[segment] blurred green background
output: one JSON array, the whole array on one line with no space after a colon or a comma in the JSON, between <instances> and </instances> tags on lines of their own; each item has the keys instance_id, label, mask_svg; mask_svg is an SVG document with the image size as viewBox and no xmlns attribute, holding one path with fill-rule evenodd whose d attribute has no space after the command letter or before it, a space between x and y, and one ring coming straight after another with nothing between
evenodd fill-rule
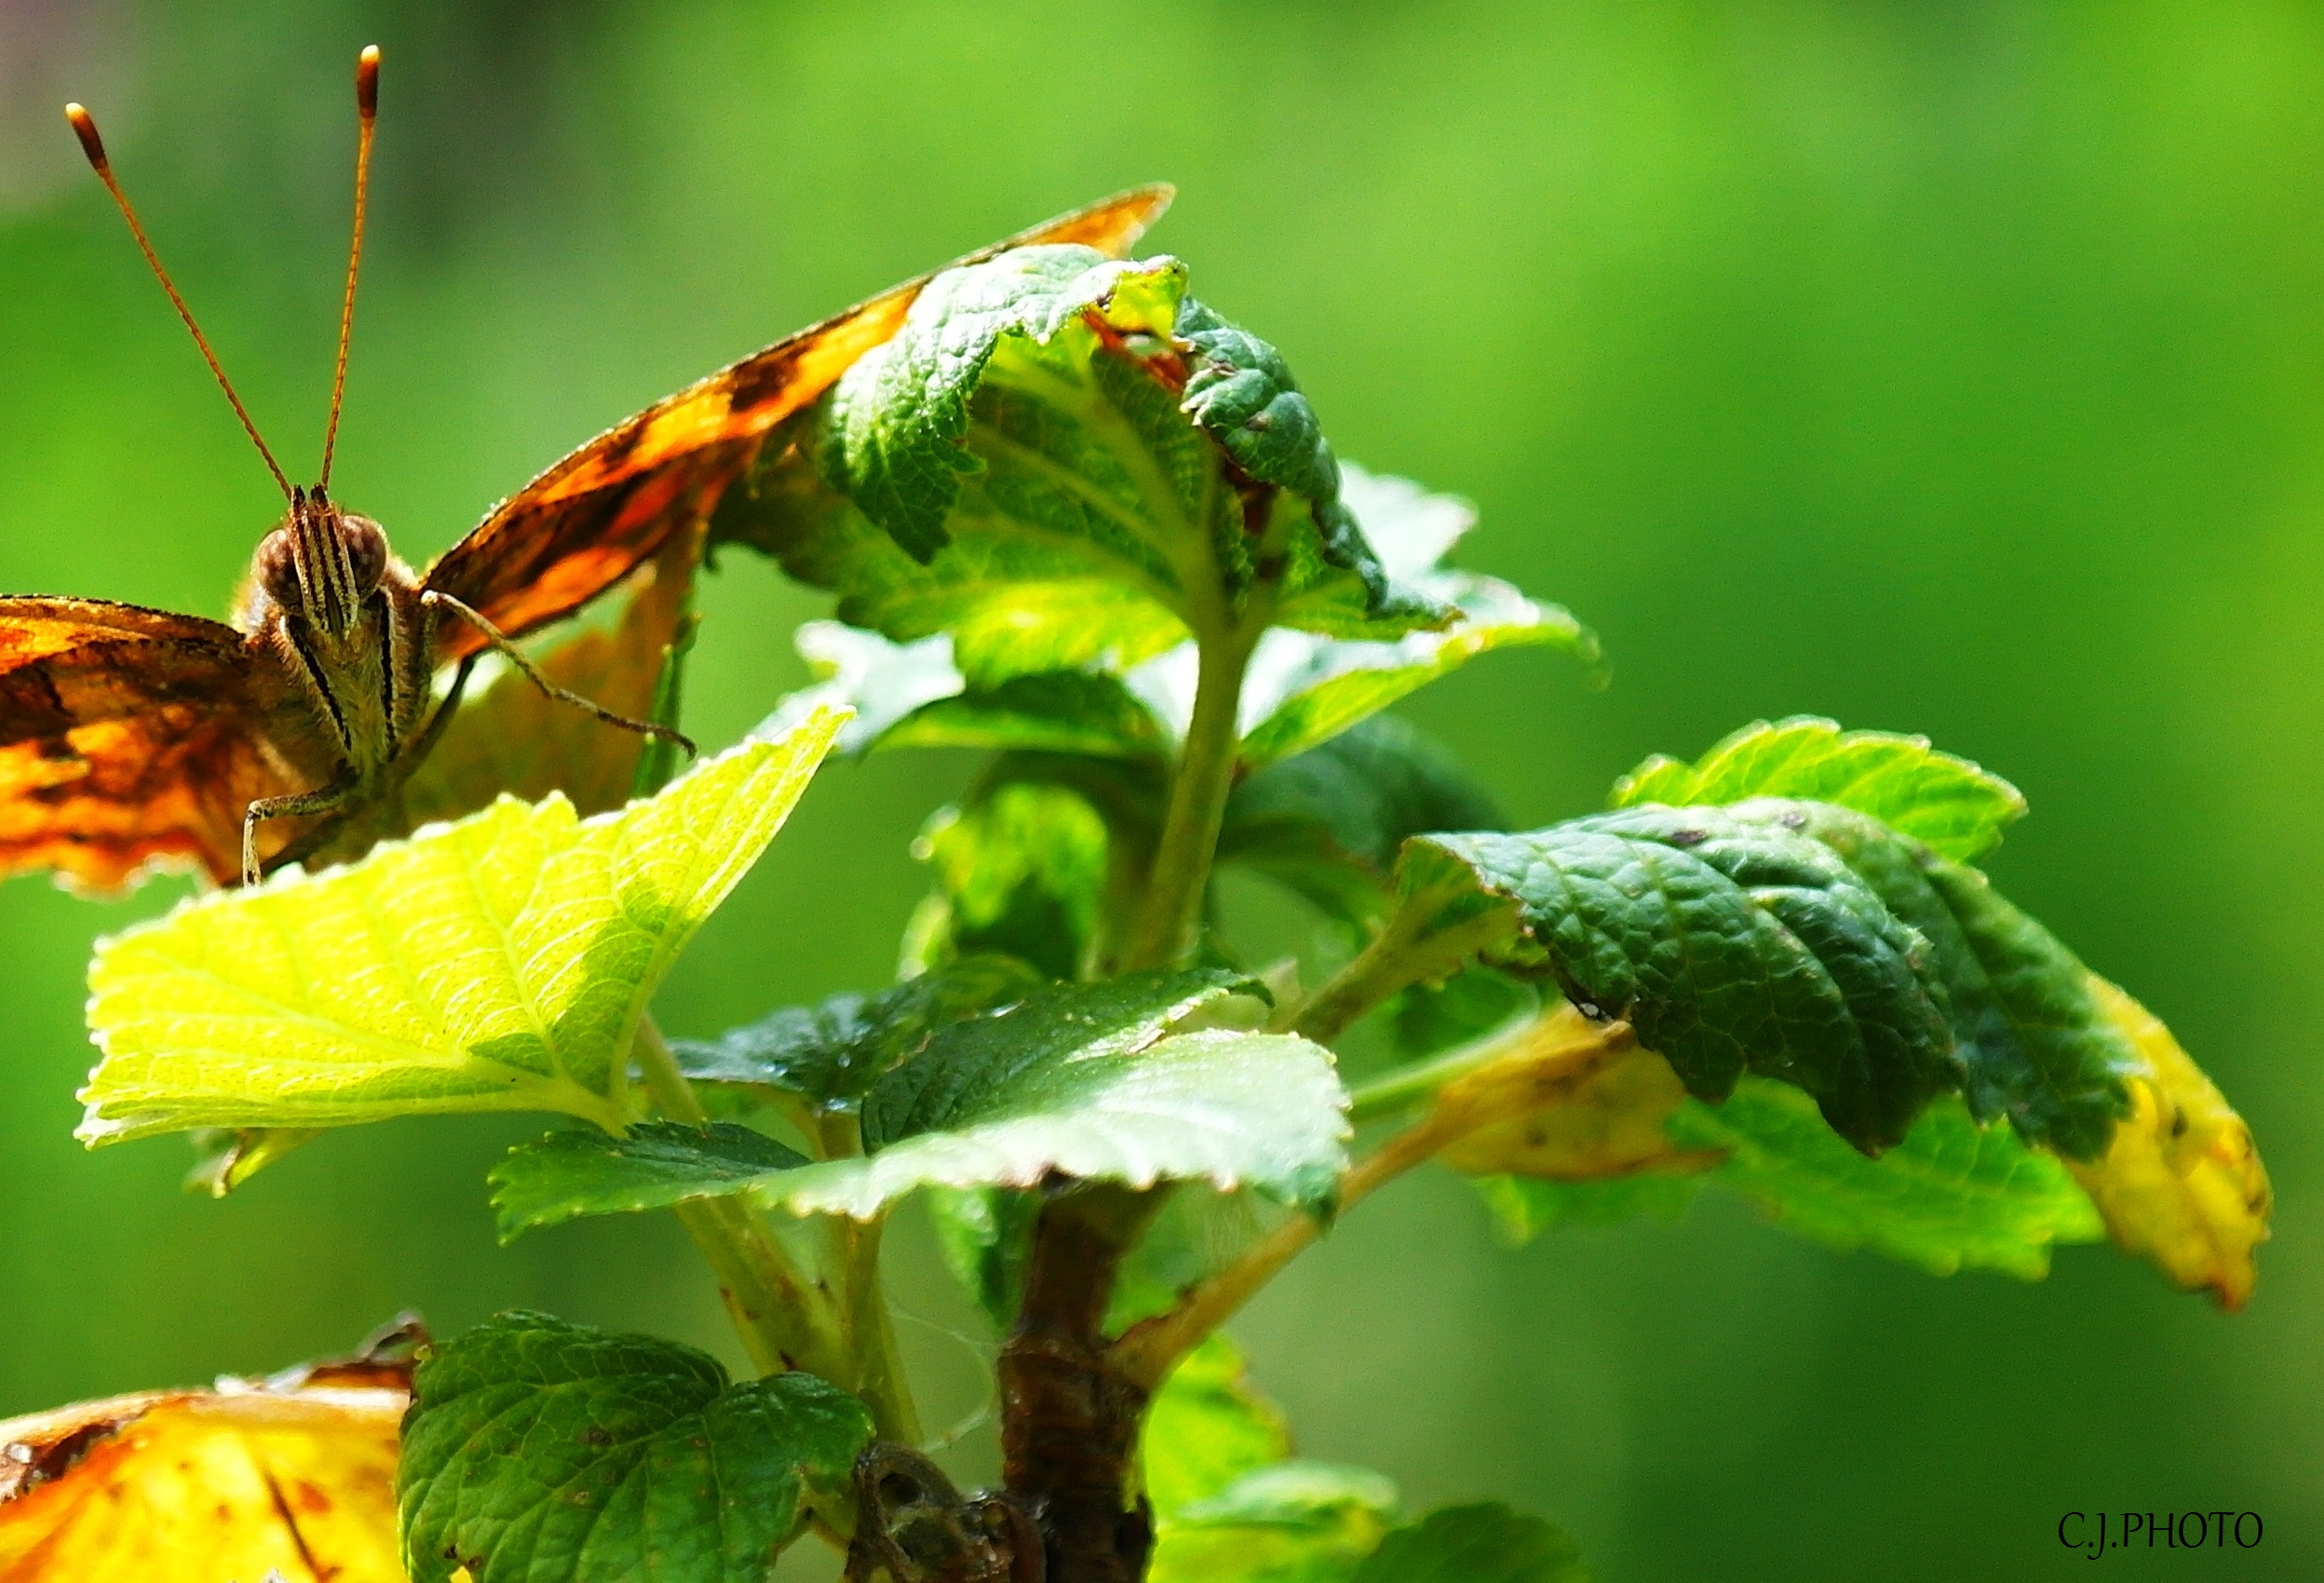
<instances>
[{"instance_id":1,"label":"blurred green background","mask_svg":"<svg viewBox=\"0 0 2324 1583\"><path fill-rule=\"evenodd\" d=\"M1463 1184L1428 1176L1366 1210L1254 1306L1239 1330L1310 1454L1384 1467L1415 1504L1492 1495L1558 1516L1610 1580L2057 1577L2088 1564L2055 1536L2064 1510L2235 1509L2264 1517L2259 1550L2109 1557L2115 1570L2288 1578L2324 1574L2323 1077L2311 1065L2324 954L2317 822L2324 766L2324 9L2291 4L1264 4L736 5L709 0L164 6L111 0L0 0L0 585L219 613L277 502L56 114L67 96L91 103L155 239L292 472L318 443L345 222L351 56L373 39L387 52L373 227L336 490L422 561L571 444L703 372L899 277L1103 191L1167 177L1182 196L1153 244L1191 260L1198 291L1285 348L1344 454L1475 497L1485 516L1466 562L1570 603L1605 635L1615 685L1592 694L1553 656L1493 656L1406 709L1470 755L1523 822L1581 811L1647 751L1691 753L1750 718L1806 710L1931 736L2017 779L2036 809L1994 865L2005 887L2168 1019L2253 1123L2279 1188L2278 1231L2250 1311L2228 1319L2105 1248L2067 1250L2047 1284L1924 1275L1796 1242L1723 1202L1674 1224L1574 1232L1507 1252ZM671 1224L590 1224L493 1248L480 1173L525 1122L401 1124L326 1140L223 1205L180 1196L187 1152L167 1140L87 1156L72 1141L87 944L182 891L96 907L30 880L0 890L0 1414L333 1350L407 1304L447 1331L517 1303L726 1346L711 1291ZM905 850L920 818L970 771L956 754L832 768L661 998L665 1027L702 1035L787 1000L882 982L920 879ZM729 740L802 678L787 633L823 603L737 554L711 589L693 724ZM977 1412L972 1327L911 1231L896 1255L936 1418Z\"/></svg>"}]
</instances>

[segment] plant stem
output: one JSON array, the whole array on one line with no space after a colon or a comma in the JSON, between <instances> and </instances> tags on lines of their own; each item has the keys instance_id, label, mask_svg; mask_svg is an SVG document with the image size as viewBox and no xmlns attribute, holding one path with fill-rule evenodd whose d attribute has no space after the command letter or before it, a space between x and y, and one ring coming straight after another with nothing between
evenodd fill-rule
<instances>
[{"instance_id":1,"label":"plant stem","mask_svg":"<svg viewBox=\"0 0 2324 1583\"><path fill-rule=\"evenodd\" d=\"M1133 1327L1114 1346L1114 1360L1121 1373L1150 1390L1157 1388L1178 1361L1322 1235L1323 1225L1317 1216L1302 1214L1285 1222L1224 1269L1197 1284L1171 1311ZM1343 1213L1396 1177L1425 1161L1456 1138L1462 1129L1447 1127L1441 1117L1432 1116L1391 1138L1383 1147L1344 1172L1339 1184L1338 1212Z\"/></svg>"},{"instance_id":2,"label":"plant stem","mask_svg":"<svg viewBox=\"0 0 2324 1583\"><path fill-rule=\"evenodd\" d=\"M1131 1470L1148 1391L1115 1367L1103 1327L1120 1259L1158 1207L1158 1195L1098 1184L1069 1191L1045 1203L1035 1227L1020 1313L998 1359L1004 1479L1009 1495L1037 1516L1046 1549L1044 1575L1061 1583L1135 1583L1144 1575L1152 1536L1149 1509L1132 1494Z\"/></svg>"},{"instance_id":3,"label":"plant stem","mask_svg":"<svg viewBox=\"0 0 2324 1583\"><path fill-rule=\"evenodd\" d=\"M1433 918L1426 908L1406 905L1392 916L1380 934L1306 1001L1279 1012L1275 1031L1292 1031L1317 1043L1330 1045L1371 1009L1410 984L1449 974L1475 952L1509 932L1507 912L1495 908L1432 935L1428 930Z\"/></svg>"},{"instance_id":4,"label":"plant stem","mask_svg":"<svg viewBox=\"0 0 2324 1583\"><path fill-rule=\"evenodd\" d=\"M835 1269L841 1288L841 1322L845 1352L854 1366L852 1378L839 1382L850 1386L872 1411L876 1432L881 1439L917 1447L923 1436L912 1395L898 1352L891 1316L885 1295L880 1261L885 1217L863 1221L841 1215L829 1217L833 1231ZM824 1158L862 1155L860 1122L854 1113L827 1111L817 1130Z\"/></svg>"},{"instance_id":5,"label":"plant stem","mask_svg":"<svg viewBox=\"0 0 2324 1583\"><path fill-rule=\"evenodd\" d=\"M1390 1137L1377 1151L1345 1170L1339 1182L1333 1223L1375 1191L1501 1116L1497 1107L1477 1103L1466 1084L1448 1094L1447 1087L1501 1062L1520 1063L1534 1077L1586 1069L1629 1047L1633 1036L1627 1022L1590 1023L1567 1008L1457 1053L1457 1059L1427 1063L1429 1093L1444 1095L1420 1121ZM1180 1360L1323 1234L1325 1223L1315 1215L1297 1215L1277 1227L1221 1271L1195 1285L1170 1311L1131 1327L1112 1348L1111 1360L1121 1374L1148 1392L1158 1387ZM1396 1109L1414 1103L1422 1091L1416 1085L1396 1094Z\"/></svg>"},{"instance_id":6,"label":"plant stem","mask_svg":"<svg viewBox=\"0 0 2324 1583\"><path fill-rule=\"evenodd\" d=\"M1186 739L1172 780L1170 797L1145 897L1133 924L1123 957L1124 970L1166 967L1177 961L1194 944L1236 759L1238 713L1244 671L1257 633L1264 623L1248 620L1232 626L1223 622L1197 638L1198 668L1196 692Z\"/></svg>"},{"instance_id":7,"label":"plant stem","mask_svg":"<svg viewBox=\"0 0 2324 1583\"><path fill-rule=\"evenodd\" d=\"M844 1384L851 1370L828 1291L802 1274L754 1205L736 1197L713 1197L678 1204L674 1211L716 1274L728 1314L755 1366L764 1374L801 1368ZM666 1117L699 1127L709 1118L656 1026L649 1015L641 1021L634 1045L647 1095Z\"/></svg>"},{"instance_id":8,"label":"plant stem","mask_svg":"<svg viewBox=\"0 0 2324 1583\"><path fill-rule=\"evenodd\" d=\"M1448 1084L1520 1050L1534 1038L1541 1013L1530 1010L1521 1021L1512 1022L1474 1041L1431 1058L1400 1067L1350 1090L1349 1121L1357 1125L1384 1120L1433 1101Z\"/></svg>"}]
</instances>

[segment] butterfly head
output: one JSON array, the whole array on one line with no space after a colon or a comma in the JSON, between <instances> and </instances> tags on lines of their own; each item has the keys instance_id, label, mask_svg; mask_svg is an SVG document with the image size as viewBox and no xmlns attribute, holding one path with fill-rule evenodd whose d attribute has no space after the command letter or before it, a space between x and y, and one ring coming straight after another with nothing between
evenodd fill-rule
<instances>
[{"instance_id":1,"label":"butterfly head","mask_svg":"<svg viewBox=\"0 0 2324 1583\"><path fill-rule=\"evenodd\" d=\"M288 519L261 543L253 561L253 576L260 589L285 611L299 615L311 629L342 640L360 622L366 603L380 585L388 566L389 550L385 532L374 521L339 509L319 485L313 491L295 490Z\"/></svg>"}]
</instances>

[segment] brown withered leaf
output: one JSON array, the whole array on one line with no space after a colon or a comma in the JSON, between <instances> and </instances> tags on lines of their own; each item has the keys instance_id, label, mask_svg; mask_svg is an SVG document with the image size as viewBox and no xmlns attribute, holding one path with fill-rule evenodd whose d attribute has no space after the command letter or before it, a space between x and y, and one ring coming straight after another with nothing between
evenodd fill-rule
<instances>
[{"instance_id":1,"label":"brown withered leaf","mask_svg":"<svg viewBox=\"0 0 2324 1583\"><path fill-rule=\"evenodd\" d=\"M2256 1283L2256 1246L2267 1238L2272 1191L2250 1129L2158 1019L2115 985L2092 974L2089 986L2109 1020L2128 1038L2146 1066L2128 1081L2133 1110L2119 1125L2105 1154L2096 1163L2067 1162L2074 1175L2095 1202L2114 1240L2127 1252L2148 1257L2182 1289L2210 1291L2223 1307L2233 1312L2248 1302Z\"/></svg>"},{"instance_id":2,"label":"brown withered leaf","mask_svg":"<svg viewBox=\"0 0 2324 1583\"><path fill-rule=\"evenodd\" d=\"M222 1381L216 1390L150 1391L0 1422L0 1583L258 1583L277 1574L287 1583L405 1583L398 1551L393 1486L400 1419L409 1398L409 1347L380 1346L360 1360L301 1369L263 1381Z\"/></svg>"}]
</instances>

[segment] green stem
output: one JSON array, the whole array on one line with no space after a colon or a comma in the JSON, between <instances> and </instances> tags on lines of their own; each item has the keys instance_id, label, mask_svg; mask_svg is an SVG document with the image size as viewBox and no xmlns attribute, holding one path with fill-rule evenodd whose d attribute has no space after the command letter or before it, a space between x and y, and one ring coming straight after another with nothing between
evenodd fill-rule
<instances>
[{"instance_id":1,"label":"green stem","mask_svg":"<svg viewBox=\"0 0 2324 1583\"><path fill-rule=\"evenodd\" d=\"M1407 905L1392 916L1380 934L1305 1002L1287 1008L1276 1019L1276 1032L1292 1031L1318 1044L1330 1045L1367 1012L1410 984L1449 975L1477 951L1507 934L1509 927L1505 910L1492 910L1432 935L1428 931L1433 919L1426 909Z\"/></svg>"},{"instance_id":2,"label":"green stem","mask_svg":"<svg viewBox=\"0 0 2324 1583\"><path fill-rule=\"evenodd\" d=\"M1529 1009L1523 1016L1470 1043L1411 1065L1401 1067L1351 1089L1348 1119L1356 1126L1385 1119L1430 1103L1447 1084L1516 1052L1534 1039L1541 1012Z\"/></svg>"},{"instance_id":3,"label":"green stem","mask_svg":"<svg viewBox=\"0 0 2324 1583\"><path fill-rule=\"evenodd\" d=\"M1172 781L1170 797L1144 900L1133 923L1123 962L1124 970L1166 967L1177 962L1194 944L1236 759L1237 720L1244 670L1258 629L1247 621L1232 629L1223 622L1208 635L1198 635L1197 687L1187 736Z\"/></svg>"},{"instance_id":4,"label":"green stem","mask_svg":"<svg viewBox=\"0 0 2324 1583\"><path fill-rule=\"evenodd\" d=\"M674 1211L716 1274L726 1308L754 1365L764 1374L801 1368L843 1384L849 1373L847 1356L828 1291L806 1278L782 1248L756 1207L738 1197L715 1197L679 1204ZM650 1015L641 1021L634 1044L645 1091L662 1116L700 1127L709 1118Z\"/></svg>"},{"instance_id":5,"label":"green stem","mask_svg":"<svg viewBox=\"0 0 2324 1583\"><path fill-rule=\"evenodd\" d=\"M1148 1391L1157 1388L1181 1360L1319 1237L1325 1226L1316 1215L1299 1214L1285 1222L1225 1268L1194 1286L1171 1311L1134 1326L1112 1347L1112 1362L1124 1376ZM1431 1157L1456 1138L1464 1128L1456 1119L1433 1115L1386 1142L1378 1151L1342 1173L1335 1219L1383 1185Z\"/></svg>"},{"instance_id":6,"label":"green stem","mask_svg":"<svg viewBox=\"0 0 2324 1583\"><path fill-rule=\"evenodd\" d=\"M841 1290L841 1320L845 1350L854 1367L851 1387L872 1411L879 1438L911 1446L920 1445L922 1431L909 1381L903 1370L883 1284L880 1260L885 1217L861 1221L841 1215L829 1217L833 1232L833 1262ZM863 1153L859 1120L852 1112L826 1112L817 1132L824 1158L857 1157Z\"/></svg>"}]
</instances>

